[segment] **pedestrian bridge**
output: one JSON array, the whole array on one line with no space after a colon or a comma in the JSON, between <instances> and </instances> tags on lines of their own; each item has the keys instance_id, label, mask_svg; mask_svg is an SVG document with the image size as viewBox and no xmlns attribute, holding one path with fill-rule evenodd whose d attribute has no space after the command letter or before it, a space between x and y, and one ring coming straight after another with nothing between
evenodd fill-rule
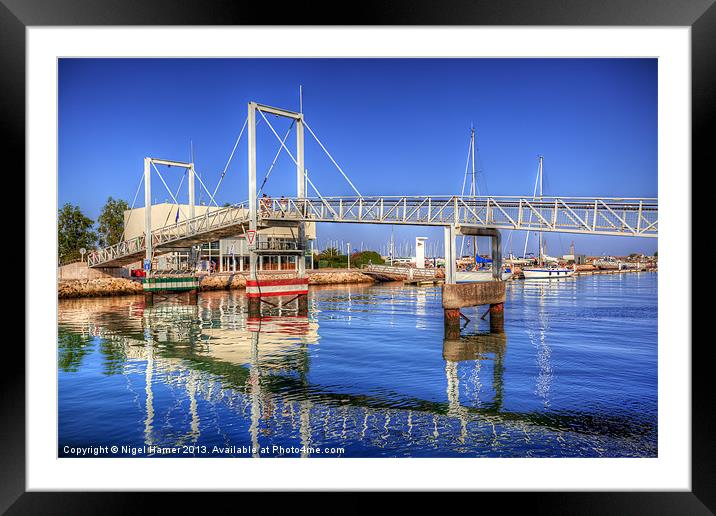
<instances>
[{"instance_id":1,"label":"pedestrian bridge","mask_svg":"<svg viewBox=\"0 0 716 516\"><path fill-rule=\"evenodd\" d=\"M482 196L454 196L380 196L302 197L261 200L257 214L258 228L297 224L301 222L320 222L433 226L465 226L511 230L640 237L658 237L658 202L656 198L556 197ZM210 210L205 214L157 229L151 232L152 246L157 254L244 233L249 227L250 220L248 202ZM93 267L121 266L140 260L146 252L145 235L89 253L88 266Z\"/></svg>"}]
</instances>

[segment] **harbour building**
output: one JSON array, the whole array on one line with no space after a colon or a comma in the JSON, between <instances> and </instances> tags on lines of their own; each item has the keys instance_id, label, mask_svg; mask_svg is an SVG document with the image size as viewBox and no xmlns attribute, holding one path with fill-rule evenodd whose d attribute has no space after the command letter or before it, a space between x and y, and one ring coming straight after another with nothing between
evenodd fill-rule
<instances>
[{"instance_id":1,"label":"harbour building","mask_svg":"<svg viewBox=\"0 0 716 516\"><path fill-rule=\"evenodd\" d=\"M196 253L196 259L202 268L213 267L216 272L234 272L249 271L249 250L245 235L241 234L230 235L197 245L195 249L183 247L156 256L153 270L183 269L188 262L192 253ZM309 242L308 249L300 249L297 243L297 230L292 227L275 226L257 230L256 244L262 251L258 261L259 270L295 270L297 257L303 253L307 253L316 237L316 223L308 222L305 226L307 238ZM179 205L167 202L151 205L151 222L152 230L180 224L187 220L191 207L187 204ZM144 235L145 229L145 208L141 207L124 211L124 235L123 240L128 241ZM197 204L194 208L195 217L210 216L212 212L221 208ZM142 267L141 261L127 267L131 269Z\"/></svg>"}]
</instances>

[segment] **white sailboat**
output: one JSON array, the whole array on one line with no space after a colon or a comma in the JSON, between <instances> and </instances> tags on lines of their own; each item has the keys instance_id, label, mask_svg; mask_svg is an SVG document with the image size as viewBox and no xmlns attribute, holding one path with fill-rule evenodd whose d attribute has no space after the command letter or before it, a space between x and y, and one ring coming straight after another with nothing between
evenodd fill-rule
<instances>
[{"instance_id":1,"label":"white sailboat","mask_svg":"<svg viewBox=\"0 0 716 516\"><path fill-rule=\"evenodd\" d=\"M486 282L495 280L492 269L492 264L487 268L478 268L478 258L479 254L477 244L477 239L474 235L472 238L472 247L471 251L473 254L475 270L468 270L456 271L456 283L463 283ZM468 151L468 160L466 166L461 195L465 196L465 187L467 182L468 172L471 164L471 178L468 195L473 196L480 195L476 183L475 158L475 130L472 126L470 143ZM512 277L512 271L509 269L501 271L500 278L505 281ZM461 255L465 242L465 237L463 237L461 244Z\"/></svg>"},{"instance_id":2,"label":"white sailboat","mask_svg":"<svg viewBox=\"0 0 716 516\"><path fill-rule=\"evenodd\" d=\"M541 230L539 233L539 252L538 267L533 267L523 268L522 271L525 279L559 279L573 276L576 268L576 265L571 268L561 267L557 266L552 260L548 260L544 253L543 238ZM538 180L539 184L539 198L541 199L543 195L542 183L543 169L543 156L539 156ZM525 244L525 251L526 253L527 238Z\"/></svg>"},{"instance_id":3,"label":"white sailboat","mask_svg":"<svg viewBox=\"0 0 716 516\"><path fill-rule=\"evenodd\" d=\"M456 271L456 283L466 283L481 282L494 281L493 273L491 269L487 269L485 270L461 271ZM508 270L501 273L501 278L504 282L512 277L512 272Z\"/></svg>"}]
</instances>

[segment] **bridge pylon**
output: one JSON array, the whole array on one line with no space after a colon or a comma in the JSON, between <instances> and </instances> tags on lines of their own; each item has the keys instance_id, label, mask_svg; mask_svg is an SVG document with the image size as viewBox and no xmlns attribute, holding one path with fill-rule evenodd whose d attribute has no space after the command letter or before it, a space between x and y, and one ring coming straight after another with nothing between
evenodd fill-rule
<instances>
[{"instance_id":1,"label":"bridge pylon","mask_svg":"<svg viewBox=\"0 0 716 516\"><path fill-rule=\"evenodd\" d=\"M257 264L261 249L259 245L257 233L259 226L259 202L264 203L258 196L256 172L257 162L256 144L257 138L256 131L257 115L261 116L271 130L281 143L282 148L291 156L296 165L296 196L299 202L306 197L305 187L304 138L304 118L302 113L281 109L252 102L248 103L248 181L249 203L249 228L254 236L253 241L249 246L249 278L247 282L248 309L249 317L260 317L262 302L272 304L264 298L292 296L290 302L296 301L299 314L306 314L308 307L307 299L308 285L305 262L306 236L306 220L298 219L282 221L282 225L289 224L297 229L297 248L302 251L296 255L296 265L297 277L284 280L263 280L259 278ZM264 113L290 119L296 126L296 154L295 159L286 147L267 119ZM272 210L273 206L265 206L261 205L261 211ZM285 208L279 205L279 211Z\"/></svg>"},{"instance_id":2,"label":"bridge pylon","mask_svg":"<svg viewBox=\"0 0 716 516\"><path fill-rule=\"evenodd\" d=\"M492 228L450 225L445 227L444 233L445 241L445 282L442 288L442 303L444 311L445 335L459 334L461 319L466 317L460 312L460 308L483 305L489 305L490 323L490 333L502 333L504 329L504 304L506 297L505 283L502 278L501 236L499 230ZM488 236L491 240L491 252L493 280L488 282L481 282L457 284L456 279L456 249L455 242L457 233L466 236Z\"/></svg>"}]
</instances>

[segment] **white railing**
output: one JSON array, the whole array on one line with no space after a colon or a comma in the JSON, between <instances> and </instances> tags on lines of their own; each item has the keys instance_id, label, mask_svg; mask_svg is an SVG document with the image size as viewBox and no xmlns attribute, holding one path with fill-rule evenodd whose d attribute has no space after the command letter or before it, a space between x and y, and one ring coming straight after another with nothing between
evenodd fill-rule
<instances>
[{"instance_id":1,"label":"white railing","mask_svg":"<svg viewBox=\"0 0 716 516\"><path fill-rule=\"evenodd\" d=\"M152 232L152 246L156 248L163 245L181 243L181 241L193 238L225 228L248 223L248 209L245 203L215 209L211 211L207 210L205 214L157 229ZM92 267L135 256L139 257L146 251L144 235L88 253L88 265Z\"/></svg>"},{"instance_id":2,"label":"white railing","mask_svg":"<svg viewBox=\"0 0 716 516\"><path fill-rule=\"evenodd\" d=\"M285 198L264 200L259 216L267 221L285 219L305 220L319 222L336 222L398 224L443 226L453 224L518 230L649 237L656 237L658 233L658 203L656 198L613 198L545 197L540 198L499 196L380 196L370 197Z\"/></svg>"},{"instance_id":3,"label":"white railing","mask_svg":"<svg viewBox=\"0 0 716 516\"><path fill-rule=\"evenodd\" d=\"M362 266L361 270L368 273L396 275L411 277L416 279L421 278L435 278L438 269L419 268L384 265L367 264Z\"/></svg>"},{"instance_id":4,"label":"white railing","mask_svg":"<svg viewBox=\"0 0 716 516\"><path fill-rule=\"evenodd\" d=\"M514 230L648 237L658 237L658 201L654 198L616 198L544 197L538 198L511 196L373 196L369 197L342 197L258 199L258 219L270 225L271 221L287 220L302 221L417 225L430 226L462 225ZM207 236L219 229L249 224L247 202L208 211L203 215L152 231L152 246L156 248L202 236ZM145 250L143 235L134 239L88 253L88 266L97 266L134 256L139 257Z\"/></svg>"}]
</instances>

